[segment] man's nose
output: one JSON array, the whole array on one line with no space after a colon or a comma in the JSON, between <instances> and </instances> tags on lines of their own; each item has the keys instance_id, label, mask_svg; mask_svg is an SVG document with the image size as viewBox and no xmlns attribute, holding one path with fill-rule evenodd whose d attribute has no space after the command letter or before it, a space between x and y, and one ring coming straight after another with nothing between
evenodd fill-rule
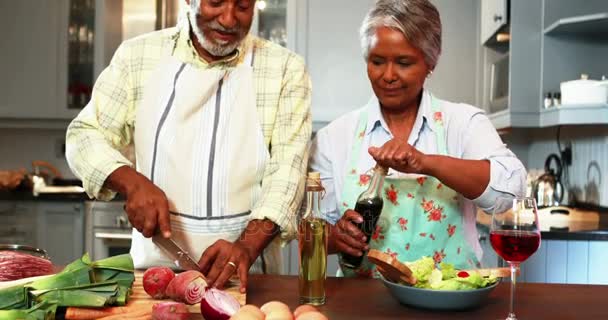
<instances>
[{"instance_id":1,"label":"man's nose","mask_svg":"<svg viewBox=\"0 0 608 320\"><path fill-rule=\"evenodd\" d=\"M236 7L234 3L229 3L225 8L221 14L218 19L218 21L224 28L231 29L237 27L238 23L238 22L235 15L236 11Z\"/></svg>"}]
</instances>

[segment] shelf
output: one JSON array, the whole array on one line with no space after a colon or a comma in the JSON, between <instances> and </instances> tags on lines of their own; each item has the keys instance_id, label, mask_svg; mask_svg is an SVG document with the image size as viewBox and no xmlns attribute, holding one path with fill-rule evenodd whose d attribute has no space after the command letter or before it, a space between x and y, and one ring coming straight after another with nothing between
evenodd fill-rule
<instances>
[{"instance_id":1,"label":"shelf","mask_svg":"<svg viewBox=\"0 0 608 320\"><path fill-rule=\"evenodd\" d=\"M604 40L608 40L608 12L601 13L586 15L564 18L559 20L552 24L544 30L544 35L555 36L569 36L590 37L599 38Z\"/></svg>"},{"instance_id":2,"label":"shelf","mask_svg":"<svg viewBox=\"0 0 608 320\"><path fill-rule=\"evenodd\" d=\"M608 104L603 104L599 105L585 105L567 106L563 105L559 107L555 107L541 110L540 114L539 123L539 127L547 127L561 125L576 125L599 124L608 124Z\"/></svg>"}]
</instances>

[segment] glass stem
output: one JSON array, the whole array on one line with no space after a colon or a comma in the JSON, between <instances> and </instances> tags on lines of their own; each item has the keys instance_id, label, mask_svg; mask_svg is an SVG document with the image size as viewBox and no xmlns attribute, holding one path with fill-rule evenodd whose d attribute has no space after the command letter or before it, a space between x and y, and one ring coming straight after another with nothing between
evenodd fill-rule
<instances>
[{"instance_id":1,"label":"glass stem","mask_svg":"<svg viewBox=\"0 0 608 320\"><path fill-rule=\"evenodd\" d=\"M515 320L517 319L514 312L514 298L515 294L516 282L517 271L519 267L519 263L510 263L511 278L510 299L510 307L509 314L507 318L507 320Z\"/></svg>"}]
</instances>

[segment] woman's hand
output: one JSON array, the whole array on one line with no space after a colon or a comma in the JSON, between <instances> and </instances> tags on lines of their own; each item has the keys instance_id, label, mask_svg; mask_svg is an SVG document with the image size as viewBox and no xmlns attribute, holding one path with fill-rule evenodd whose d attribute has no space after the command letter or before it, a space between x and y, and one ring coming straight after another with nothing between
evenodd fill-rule
<instances>
[{"instance_id":1,"label":"woman's hand","mask_svg":"<svg viewBox=\"0 0 608 320\"><path fill-rule=\"evenodd\" d=\"M365 251L369 249L366 240L367 240L364 234L354 223L362 223L363 219L360 214L352 210L347 210L339 221L334 225L330 226L329 247L329 253L336 253L343 252L353 256L361 256Z\"/></svg>"},{"instance_id":2,"label":"woman's hand","mask_svg":"<svg viewBox=\"0 0 608 320\"><path fill-rule=\"evenodd\" d=\"M392 139L379 148L375 147L370 147L368 150L369 154L374 158L377 163L385 167L389 167L404 173L408 173L425 174L425 165L426 155L416 149L404 140L396 139Z\"/></svg>"}]
</instances>

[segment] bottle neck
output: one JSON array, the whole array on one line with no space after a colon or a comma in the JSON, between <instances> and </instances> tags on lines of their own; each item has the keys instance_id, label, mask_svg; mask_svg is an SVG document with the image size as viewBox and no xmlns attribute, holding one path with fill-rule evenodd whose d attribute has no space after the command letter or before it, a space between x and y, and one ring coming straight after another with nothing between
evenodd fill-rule
<instances>
[{"instance_id":1,"label":"bottle neck","mask_svg":"<svg viewBox=\"0 0 608 320\"><path fill-rule=\"evenodd\" d=\"M305 209L304 213L303 218L310 219L321 218L320 204L322 191L317 190L313 190L307 189L306 192L306 198Z\"/></svg>"},{"instance_id":2,"label":"bottle neck","mask_svg":"<svg viewBox=\"0 0 608 320\"><path fill-rule=\"evenodd\" d=\"M382 190L385 177L386 176L382 174L376 171L375 171L370 181L369 187L368 188L365 192L361 194L360 199L367 198L381 198L382 196Z\"/></svg>"}]
</instances>

